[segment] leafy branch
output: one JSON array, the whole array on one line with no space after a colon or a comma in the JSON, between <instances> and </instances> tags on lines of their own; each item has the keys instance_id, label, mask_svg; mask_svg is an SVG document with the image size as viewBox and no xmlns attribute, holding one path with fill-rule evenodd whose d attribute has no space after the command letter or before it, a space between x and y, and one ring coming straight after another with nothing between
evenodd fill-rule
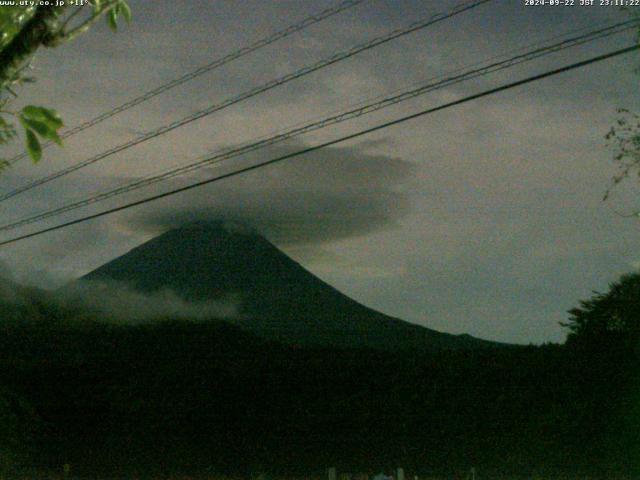
<instances>
[{"instance_id":1,"label":"leafy branch","mask_svg":"<svg viewBox=\"0 0 640 480\"><path fill-rule=\"evenodd\" d=\"M605 137L607 141L607 146L613 150L614 154L613 159L617 166L619 171L612 179L612 186L606 192L603 199L606 201L609 197L613 188L625 179L632 175L634 171L637 177L640 179L640 115L639 115L621 107L618 111L620 116Z\"/></svg>"},{"instance_id":2,"label":"leafy branch","mask_svg":"<svg viewBox=\"0 0 640 480\"><path fill-rule=\"evenodd\" d=\"M35 163L42 158L42 140L49 140L61 145L59 131L64 124L54 109L30 105L18 111L10 110L10 104L18 95L17 90L25 84L35 81L32 77L25 76L33 56L40 47L52 48L74 39L85 32L103 16L112 30L117 31L119 18L123 18L127 23L131 21L131 10L125 0L91 0L87 7L77 7L48 5L23 7L12 6L0 8L0 145L9 143L18 135L11 118L17 119L24 131L26 152ZM0 158L0 170L9 166L9 162Z\"/></svg>"},{"instance_id":3,"label":"leafy branch","mask_svg":"<svg viewBox=\"0 0 640 480\"><path fill-rule=\"evenodd\" d=\"M624 180L635 175L640 181L640 115L637 114L625 108L618 108L617 113L619 115L614 125L605 136L607 145L613 152L613 160L617 167L618 173L613 176L611 186L604 192L603 201L607 201L610 197L613 190L616 186ZM626 7L622 8L633 17L640 19L640 14L634 9ZM630 217L640 217L640 212L634 212L633 214L623 216ZM640 45L640 29L639 27L636 36L636 40ZM640 66L635 68L635 72L640 75Z\"/></svg>"}]
</instances>

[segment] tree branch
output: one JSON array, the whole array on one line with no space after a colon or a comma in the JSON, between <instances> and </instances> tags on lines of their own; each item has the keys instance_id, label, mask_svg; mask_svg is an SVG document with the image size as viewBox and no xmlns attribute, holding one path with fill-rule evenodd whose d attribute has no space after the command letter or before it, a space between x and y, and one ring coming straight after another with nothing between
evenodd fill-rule
<instances>
[{"instance_id":1,"label":"tree branch","mask_svg":"<svg viewBox=\"0 0 640 480\"><path fill-rule=\"evenodd\" d=\"M36 51L41 46L52 46L55 42L55 22L59 14L65 7L47 6L39 6L33 16L4 48L0 52L0 87L4 87L13 81L22 66Z\"/></svg>"},{"instance_id":2,"label":"tree branch","mask_svg":"<svg viewBox=\"0 0 640 480\"><path fill-rule=\"evenodd\" d=\"M75 39L79 35L83 33L91 27L99 18L103 14L107 12L113 8L118 4L118 0L114 0L109 2L102 8L99 11L95 12L88 18L79 25L75 27L71 30L67 32L60 32L65 41L69 41Z\"/></svg>"}]
</instances>

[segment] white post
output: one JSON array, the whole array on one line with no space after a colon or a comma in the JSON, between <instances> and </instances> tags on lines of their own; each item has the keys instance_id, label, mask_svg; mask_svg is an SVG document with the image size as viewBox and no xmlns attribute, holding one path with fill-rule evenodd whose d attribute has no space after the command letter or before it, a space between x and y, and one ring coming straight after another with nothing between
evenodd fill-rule
<instances>
[{"instance_id":1,"label":"white post","mask_svg":"<svg viewBox=\"0 0 640 480\"><path fill-rule=\"evenodd\" d=\"M405 475L404 470L401 466L397 469L397 473L396 480L405 480Z\"/></svg>"},{"instance_id":2,"label":"white post","mask_svg":"<svg viewBox=\"0 0 640 480\"><path fill-rule=\"evenodd\" d=\"M337 475L336 474L336 468L334 467L332 467L328 469L328 480L336 480Z\"/></svg>"}]
</instances>

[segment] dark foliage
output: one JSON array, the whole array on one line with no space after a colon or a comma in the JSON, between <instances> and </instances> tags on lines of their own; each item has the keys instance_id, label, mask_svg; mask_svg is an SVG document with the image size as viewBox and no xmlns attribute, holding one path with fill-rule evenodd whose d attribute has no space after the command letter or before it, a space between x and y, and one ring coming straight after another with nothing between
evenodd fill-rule
<instances>
[{"instance_id":1,"label":"dark foliage","mask_svg":"<svg viewBox=\"0 0 640 480\"><path fill-rule=\"evenodd\" d=\"M77 473L167 474L174 472L220 472L251 475L257 472L314 473L334 464L343 471L363 471L400 465L420 473L448 473L476 467L485 473L601 475L638 473L638 466L628 453L638 448L639 431L627 417L638 413L629 372L612 375L620 360L615 355L592 358L575 349L553 346L442 352L426 354L356 349L298 348L267 342L222 322L166 322L140 326L111 326L99 323L73 324L58 314L58 319L5 323L0 341L0 384L27 401L40 418L31 446L33 467L59 470L64 463L71 463Z\"/></svg>"},{"instance_id":2,"label":"dark foliage","mask_svg":"<svg viewBox=\"0 0 640 480\"><path fill-rule=\"evenodd\" d=\"M592 298L580 302L580 306L569 311L571 316L568 323L564 324L571 332L568 338L568 343L609 350L614 349L638 349L640 345L640 273L635 273L622 276L620 280L610 285L608 293L601 293L595 292Z\"/></svg>"}]
</instances>

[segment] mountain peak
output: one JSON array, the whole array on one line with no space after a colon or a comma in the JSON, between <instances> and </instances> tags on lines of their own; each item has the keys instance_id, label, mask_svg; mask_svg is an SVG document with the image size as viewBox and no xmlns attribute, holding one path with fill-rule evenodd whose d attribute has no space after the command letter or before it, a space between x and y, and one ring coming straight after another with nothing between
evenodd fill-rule
<instances>
[{"instance_id":1,"label":"mountain peak","mask_svg":"<svg viewBox=\"0 0 640 480\"><path fill-rule=\"evenodd\" d=\"M240 299L241 326L261 335L286 342L338 346L363 346L383 348L414 348L429 349L474 347L490 343L470 337L461 337L437 332L390 317L368 308L348 297L315 276L285 254L254 230L230 222L194 223L167 231L86 275L82 279L122 282L140 292L152 292L168 288L186 300L200 301L231 297Z\"/></svg>"},{"instance_id":2,"label":"mountain peak","mask_svg":"<svg viewBox=\"0 0 640 480\"><path fill-rule=\"evenodd\" d=\"M195 221L173 229L168 232L206 232L230 235L252 236L250 237L262 236L252 227L235 221L227 220L218 220L214 221Z\"/></svg>"}]
</instances>

